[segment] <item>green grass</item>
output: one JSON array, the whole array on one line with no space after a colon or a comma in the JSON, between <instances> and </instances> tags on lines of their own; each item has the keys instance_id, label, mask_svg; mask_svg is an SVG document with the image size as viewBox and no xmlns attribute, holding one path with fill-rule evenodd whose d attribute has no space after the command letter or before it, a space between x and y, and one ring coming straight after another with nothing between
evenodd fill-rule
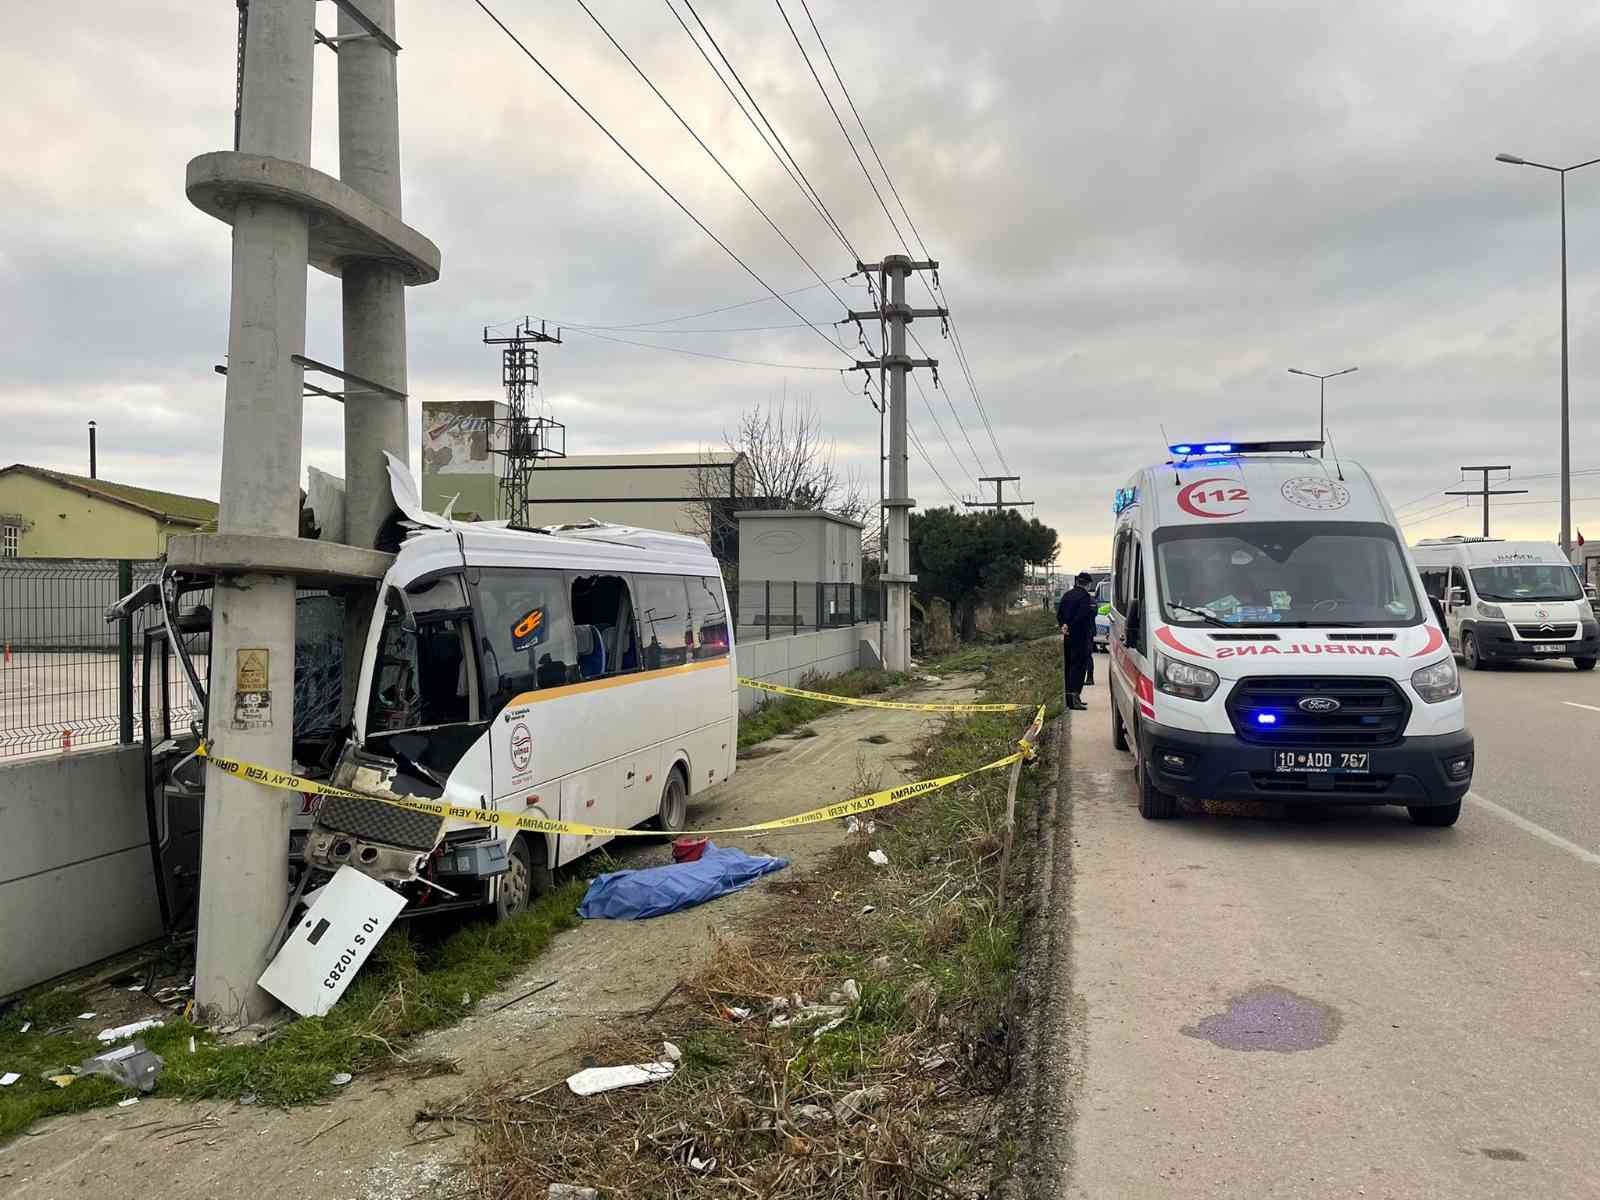
<instances>
[{"instance_id":1,"label":"green grass","mask_svg":"<svg viewBox=\"0 0 1600 1200\"><path fill-rule=\"evenodd\" d=\"M749 714L740 717L738 747L742 750L797 729L822 716L838 711L838 706L827 702L778 695ZM906 676L877 669L860 669L822 680L807 677L799 684L802 689L849 697L858 697L890 689L906 682Z\"/></svg>"},{"instance_id":2,"label":"green grass","mask_svg":"<svg viewBox=\"0 0 1600 1200\"><path fill-rule=\"evenodd\" d=\"M479 919L430 944L402 924L390 930L339 1003L325 1017L294 1020L266 1042L223 1046L209 1033L177 1020L140 1035L147 1046L166 1061L155 1095L187 1099L233 1099L252 1092L261 1104L282 1105L312 1101L330 1092L334 1073L386 1068L399 1062L394 1054L420 1034L459 1021L483 997L535 959L558 932L577 925L576 908L587 885L575 879L535 903L528 911L502 924ZM0 1072L17 1071L24 1077L0 1093L0 1139L18 1133L43 1116L100 1106L123 1096L123 1089L107 1079L87 1078L60 1089L40 1076L47 1071L63 1070L106 1048L93 1040L102 1023L77 1021L74 1014L94 1008L91 998L60 988L33 996L0 1019Z\"/></svg>"}]
</instances>

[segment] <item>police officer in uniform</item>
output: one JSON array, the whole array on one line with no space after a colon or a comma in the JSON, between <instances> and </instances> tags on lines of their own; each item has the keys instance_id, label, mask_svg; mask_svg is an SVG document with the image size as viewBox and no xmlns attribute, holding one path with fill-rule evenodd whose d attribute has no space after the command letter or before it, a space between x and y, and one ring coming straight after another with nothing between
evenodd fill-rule
<instances>
[{"instance_id":1,"label":"police officer in uniform","mask_svg":"<svg viewBox=\"0 0 1600 1200\"><path fill-rule=\"evenodd\" d=\"M1080 697L1092 654L1096 606L1088 590L1093 578L1087 572L1079 572L1075 578L1074 586L1066 592L1058 603L1056 615L1063 637L1066 708L1073 710L1085 710L1087 706Z\"/></svg>"}]
</instances>

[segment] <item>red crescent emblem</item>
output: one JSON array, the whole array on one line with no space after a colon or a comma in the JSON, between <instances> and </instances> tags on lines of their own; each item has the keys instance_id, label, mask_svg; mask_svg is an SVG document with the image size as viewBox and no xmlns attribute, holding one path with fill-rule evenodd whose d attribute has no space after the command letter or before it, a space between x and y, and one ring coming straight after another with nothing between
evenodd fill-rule
<instances>
[{"instance_id":1,"label":"red crescent emblem","mask_svg":"<svg viewBox=\"0 0 1600 1200\"><path fill-rule=\"evenodd\" d=\"M1182 642L1174 635L1169 626L1159 626L1156 631L1156 639L1175 651L1199 657L1212 657L1207 654L1193 649Z\"/></svg>"},{"instance_id":2,"label":"red crescent emblem","mask_svg":"<svg viewBox=\"0 0 1600 1200\"><path fill-rule=\"evenodd\" d=\"M1181 488L1177 495L1177 505L1189 515L1205 518L1227 518L1245 513L1249 500L1248 490L1236 479L1208 478L1194 481ZM1210 508L1206 505L1220 505L1228 507Z\"/></svg>"},{"instance_id":3,"label":"red crescent emblem","mask_svg":"<svg viewBox=\"0 0 1600 1200\"><path fill-rule=\"evenodd\" d=\"M1419 657L1427 655L1442 647L1445 642L1444 636L1438 628L1431 625L1427 627L1428 639L1424 647L1414 653L1409 657Z\"/></svg>"}]
</instances>

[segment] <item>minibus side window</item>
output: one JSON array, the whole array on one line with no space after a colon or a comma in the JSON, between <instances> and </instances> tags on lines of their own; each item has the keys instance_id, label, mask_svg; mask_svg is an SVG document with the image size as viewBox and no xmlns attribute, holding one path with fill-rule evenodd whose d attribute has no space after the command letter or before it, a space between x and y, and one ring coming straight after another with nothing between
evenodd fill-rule
<instances>
[{"instance_id":1,"label":"minibus side window","mask_svg":"<svg viewBox=\"0 0 1600 1200\"><path fill-rule=\"evenodd\" d=\"M565 577L561 572L486 567L481 570L477 591L481 655L491 718L521 693L566 685L577 680L577 655Z\"/></svg>"},{"instance_id":2,"label":"minibus side window","mask_svg":"<svg viewBox=\"0 0 1600 1200\"><path fill-rule=\"evenodd\" d=\"M688 596L688 582L681 576L639 574L634 577L637 590L644 670L654 670L683 664L690 660L694 634Z\"/></svg>"},{"instance_id":3,"label":"minibus side window","mask_svg":"<svg viewBox=\"0 0 1600 1200\"><path fill-rule=\"evenodd\" d=\"M620 576L606 574L586 575L570 574L569 578L578 679L589 680L637 671L640 665L633 604L626 581Z\"/></svg>"},{"instance_id":4,"label":"minibus side window","mask_svg":"<svg viewBox=\"0 0 1600 1200\"><path fill-rule=\"evenodd\" d=\"M367 728L370 733L477 721L476 680L470 666L470 621L461 584L457 576L446 576L407 591L407 599L417 626L413 633L404 629L405 615L390 603L387 607L370 692Z\"/></svg>"},{"instance_id":5,"label":"minibus side window","mask_svg":"<svg viewBox=\"0 0 1600 1200\"><path fill-rule=\"evenodd\" d=\"M695 638L691 657L697 660L726 657L729 651L729 638L728 617L723 604L723 583L719 576L698 577L691 576L686 579L689 596L690 628Z\"/></svg>"}]
</instances>

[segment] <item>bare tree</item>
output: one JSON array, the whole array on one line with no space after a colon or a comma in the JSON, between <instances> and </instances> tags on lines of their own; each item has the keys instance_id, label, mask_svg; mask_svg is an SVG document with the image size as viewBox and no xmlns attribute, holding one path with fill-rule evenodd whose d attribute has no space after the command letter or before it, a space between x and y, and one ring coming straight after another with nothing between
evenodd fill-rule
<instances>
[{"instance_id":1,"label":"bare tree","mask_svg":"<svg viewBox=\"0 0 1600 1200\"><path fill-rule=\"evenodd\" d=\"M819 510L870 523L876 508L855 472L837 467L835 442L823 434L820 418L805 399L791 406L785 398L772 405L757 404L742 415L737 430L723 434L723 447L702 452L703 465L691 481L691 505L695 514L696 530L716 548L729 545L737 524L732 514L738 509ZM715 453L738 456L733 464L715 461Z\"/></svg>"}]
</instances>

